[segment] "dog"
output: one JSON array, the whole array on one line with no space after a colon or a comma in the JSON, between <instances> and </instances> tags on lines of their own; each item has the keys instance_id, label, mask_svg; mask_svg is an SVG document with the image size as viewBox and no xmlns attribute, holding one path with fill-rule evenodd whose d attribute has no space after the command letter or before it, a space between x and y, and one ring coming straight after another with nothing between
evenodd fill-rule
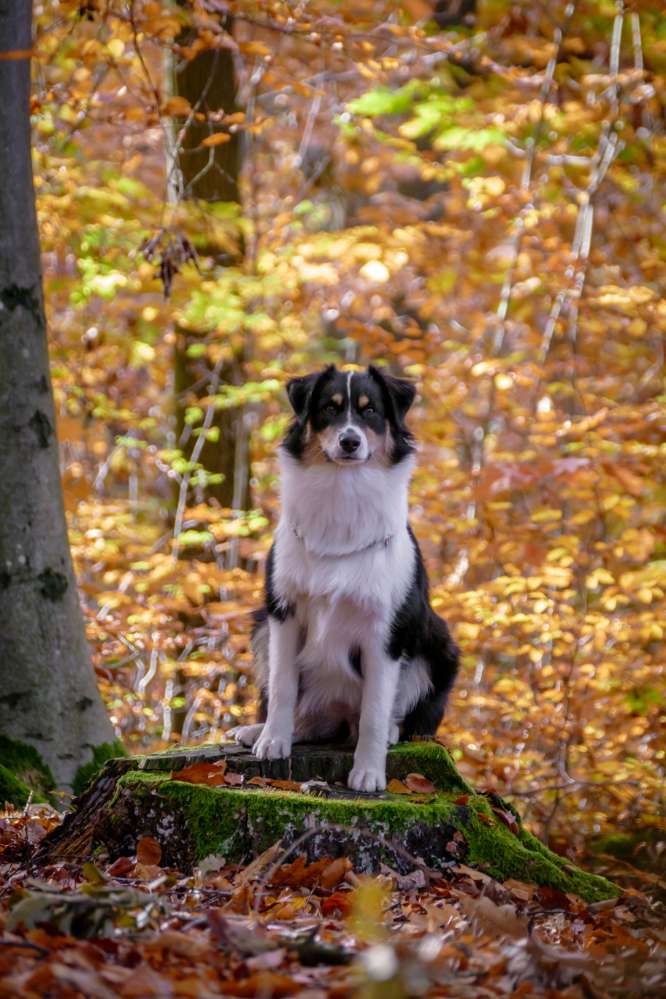
<instances>
[{"instance_id":1,"label":"dog","mask_svg":"<svg viewBox=\"0 0 666 999\"><path fill-rule=\"evenodd\" d=\"M290 380L286 391L295 416L278 451L281 475L281 514L266 566L265 606L256 616L252 642L256 679L262 693L262 723L236 728L228 734L263 760L290 757L293 742L331 741L343 730L356 744L348 785L357 791L376 792L386 787L386 758L388 746L409 737L435 735L458 668L458 652L446 624L430 607L427 577L419 545L408 523L408 488L415 460L415 441L404 420L416 396L413 384L370 365L365 372L342 372L332 365L319 372Z\"/></svg>"}]
</instances>

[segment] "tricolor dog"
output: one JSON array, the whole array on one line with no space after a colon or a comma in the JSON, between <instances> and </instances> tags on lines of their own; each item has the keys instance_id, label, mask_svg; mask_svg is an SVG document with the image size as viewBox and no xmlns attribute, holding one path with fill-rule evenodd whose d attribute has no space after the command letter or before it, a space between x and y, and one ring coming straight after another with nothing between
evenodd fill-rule
<instances>
[{"instance_id":1,"label":"tricolor dog","mask_svg":"<svg viewBox=\"0 0 666 999\"><path fill-rule=\"evenodd\" d=\"M256 679L261 688L264 722L235 729L230 734L262 760L289 757L293 743L337 739L343 732L356 743L353 768L347 781L351 788L371 792L385 788L387 747L401 738L436 733L457 670L458 654L445 623L430 607L427 578L419 546L408 524L408 487L414 464L414 440L404 420L416 394L413 385L371 366L364 372L341 372L331 365L323 371L290 380L286 390L295 415L279 451L281 478L281 515L267 562L265 606L257 616L253 638Z\"/></svg>"}]
</instances>

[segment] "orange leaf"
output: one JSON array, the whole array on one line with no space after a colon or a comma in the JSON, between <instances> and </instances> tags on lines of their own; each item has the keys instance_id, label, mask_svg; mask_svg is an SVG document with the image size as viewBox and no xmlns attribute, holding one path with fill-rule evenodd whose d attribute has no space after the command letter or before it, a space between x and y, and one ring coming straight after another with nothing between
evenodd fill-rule
<instances>
[{"instance_id":1,"label":"orange leaf","mask_svg":"<svg viewBox=\"0 0 666 999\"><path fill-rule=\"evenodd\" d=\"M406 784L395 778L392 778L387 785L387 791L394 794L408 794L412 793L410 789Z\"/></svg>"},{"instance_id":2,"label":"orange leaf","mask_svg":"<svg viewBox=\"0 0 666 999\"><path fill-rule=\"evenodd\" d=\"M280 780L278 779L274 780L271 779L267 781L267 785L274 788L282 790L301 792L301 784L302 783L290 780Z\"/></svg>"},{"instance_id":3,"label":"orange leaf","mask_svg":"<svg viewBox=\"0 0 666 999\"><path fill-rule=\"evenodd\" d=\"M336 886L343 881L347 873L352 869L352 864L348 857L341 857L332 861L322 872L320 879L320 883L321 887L330 889Z\"/></svg>"},{"instance_id":4,"label":"orange leaf","mask_svg":"<svg viewBox=\"0 0 666 999\"><path fill-rule=\"evenodd\" d=\"M306 896L293 896L287 900L278 902L277 904L266 910L271 920L275 919L280 920L292 920L299 916L303 915L302 911L307 901Z\"/></svg>"},{"instance_id":5,"label":"orange leaf","mask_svg":"<svg viewBox=\"0 0 666 999\"><path fill-rule=\"evenodd\" d=\"M267 971L262 971L240 981L233 979L219 982L220 994L242 997L270 996L274 999L295 995L300 991L302 986L290 977Z\"/></svg>"},{"instance_id":6,"label":"orange leaf","mask_svg":"<svg viewBox=\"0 0 666 999\"><path fill-rule=\"evenodd\" d=\"M164 113L168 115L188 115L191 110L190 102L184 97L176 95L169 98L164 105Z\"/></svg>"},{"instance_id":7,"label":"orange leaf","mask_svg":"<svg viewBox=\"0 0 666 999\"><path fill-rule=\"evenodd\" d=\"M428 794L436 792L436 787L429 779L422 775L417 773L410 773L405 778L404 782L408 789L417 793Z\"/></svg>"},{"instance_id":8,"label":"orange leaf","mask_svg":"<svg viewBox=\"0 0 666 999\"><path fill-rule=\"evenodd\" d=\"M205 784L211 786L219 786L225 784L226 760L219 760L213 763L203 762L196 763L181 770L172 772L171 779L197 784Z\"/></svg>"},{"instance_id":9,"label":"orange leaf","mask_svg":"<svg viewBox=\"0 0 666 999\"><path fill-rule=\"evenodd\" d=\"M352 892L336 892L324 900L321 905L321 910L323 915L329 917L338 914L344 918L350 913Z\"/></svg>"},{"instance_id":10,"label":"orange leaf","mask_svg":"<svg viewBox=\"0 0 666 999\"><path fill-rule=\"evenodd\" d=\"M202 140L202 145L208 147L220 145L229 142L231 139L231 134L223 132L219 132L211 135Z\"/></svg>"},{"instance_id":11,"label":"orange leaf","mask_svg":"<svg viewBox=\"0 0 666 999\"><path fill-rule=\"evenodd\" d=\"M149 836L143 836L138 841L136 847L136 855L138 863L148 865L159 865L162 854L162 850L160 844L153 838Z\"/></svg>"},{"instance_id":12,"label":"orange leaf","mask_svg":"<svg viewBox=\"0 0 666 999\"><path fill-rule=\"evenodd\" d=\"M106 869L107 874L112 877L122 877L127 875L134 867L134 861L127 857L121 856Z\"/></svg>"},{"instance_id":13,"label":"orange leaf","mask_svg":"<svg viewBox=\"0 0 666 999\"><path fill-rule=\"evenodd\" d=\"M288 885L294 887L313 887L317 885L326 888L331 888L340 883L351 868L351 863L348 858L342 857L334 860L326 857L307 865L304 857L301 853L292 864L282 865L274 874L271 880L274 885Z\"/></svg>"}]
</instances>

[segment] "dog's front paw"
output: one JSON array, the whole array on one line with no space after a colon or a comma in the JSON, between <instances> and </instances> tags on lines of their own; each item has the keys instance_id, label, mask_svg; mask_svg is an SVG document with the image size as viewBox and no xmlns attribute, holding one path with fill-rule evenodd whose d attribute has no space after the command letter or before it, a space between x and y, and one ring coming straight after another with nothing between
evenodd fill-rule
<instances>
[{"instance_id":1,"label":"dog's front paw","mask_svg":"<svg viewBox=\"0 0 666 999\"><path fill-rule=\"evenodd\" d=\"M361 791L372 792L384 790L386 786L386 777L384 769L377 768L370 765L360 764L355 764L349 775L347 783L350 788Z\"/></svg>"},{"instance_id":2,"label":"dog's front paw","mask_svg":"<svg viewBox=\"0 0 666 999\"><path fill-rule=\"evenodd\" d=\"M250 747L254 745L261 733L264 727L263 723L236 727L230 730L226 734L226 738L234 740L238 744Z\"/></svg>"},{"instance_id":3,"label":"dog's front paw","mask_svg":"<svg viewBox=\"0 0 666 999\"><path fill-rule=\"evenodd\" d=\"M255 756L259 759L277 759L288 758L291 754L292 738L289 736L272 733L265 728L254 744L252 751Z\"/></svg>"}]
</instances>

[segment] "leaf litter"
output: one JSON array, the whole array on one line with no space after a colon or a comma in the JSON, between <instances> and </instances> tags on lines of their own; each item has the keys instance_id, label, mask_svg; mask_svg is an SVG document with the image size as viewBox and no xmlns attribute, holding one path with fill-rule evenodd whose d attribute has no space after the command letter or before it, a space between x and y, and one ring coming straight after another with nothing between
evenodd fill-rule
<instances>
[{"instance_id":1,"label":"leaf litter","mask_svg":"<svg viewBox=\"0 0 666 999\"><path fill-rule=\"evenodd\" d=\"M353 997L470 996L541 996L558 999L663 995L666 984L666 934L659 888L646 879L646 893L635 888L630 877L620 898L589 905L574 895L512 879L503 884L465 864L451 865L445 873L418 867L403 876L384 865L376 878L356 875L347 857L325 857L309 863L301 853L293 857L276 844L247 865L226 864L223 857L208 857L190 876L160 865L162 849L153 837L139 837L135 854L112 859L101 855L80 865L62 861L36 869L15 845L30 838L35 845L58 821L52 809L32 805L24 812L5 811L0 821L0 997L44 997L157 997L260 996ZM612 873L622 883L622 870Z\"/></svg>"}]
</instances>

